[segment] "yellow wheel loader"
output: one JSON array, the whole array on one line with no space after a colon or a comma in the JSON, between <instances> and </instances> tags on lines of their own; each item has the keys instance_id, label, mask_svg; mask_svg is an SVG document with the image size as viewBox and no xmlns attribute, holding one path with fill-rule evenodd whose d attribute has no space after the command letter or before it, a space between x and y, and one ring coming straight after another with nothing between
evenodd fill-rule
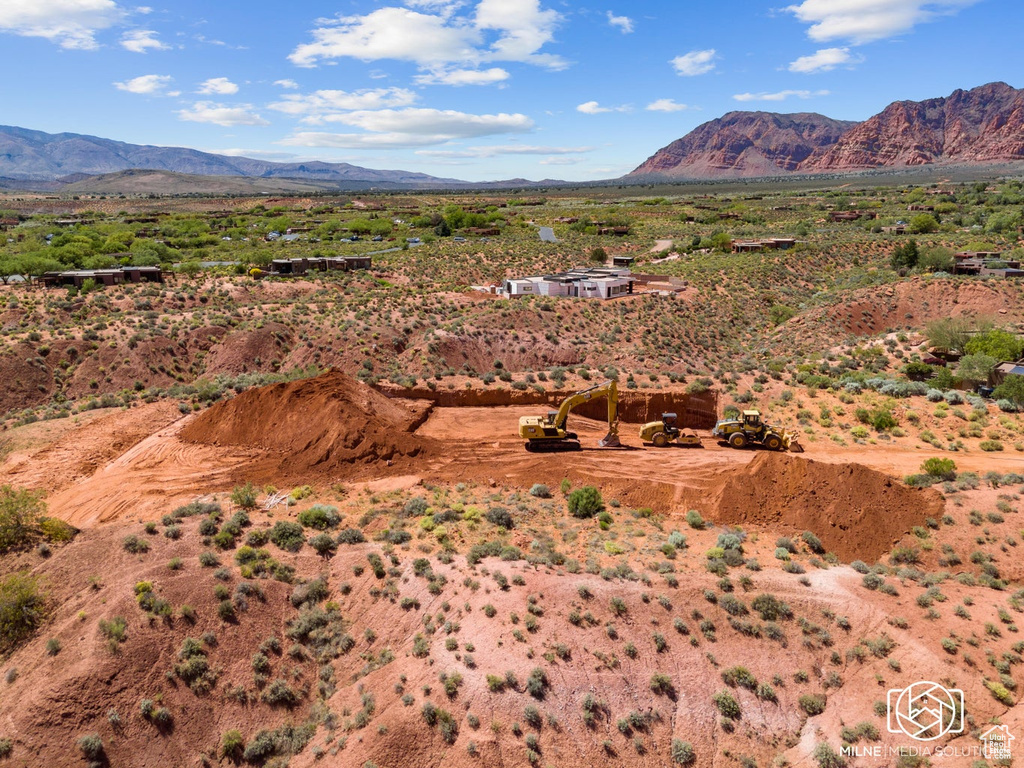
<instances>
[{"instance_id":1,"label":"yellow wheel loader","mask_svg":"<svg viewBox=\"0 0 1024 768\"><path fill-rule=\"evenodd\" d=\"M785 429L762 422L760 412L756 410L744 410L739 418L719 419L712 432L712 436L725 441L732 447L738 449L759 444L770 450L787 450L793 452L803 452L798 435Z\"/></svg>"},{"instance_id":2,"label":"yellow wheel loader","mask_svg":"<svg viewBox=\"0 0 1024 768\"><path fill-rule=\"evenodd\" d=\"M665 447L671 444L690 446L702 446L701 439L692 429L682 429L677 426L677 413L663 413L661 421L648 422L641 427L639 435L642 442L652 444L657 447Z\"/></svg>"},{"instance_id":3,"label":"yellow wheel loader","mask_svg":"<svg viewBox=\"0 0 1024 768\"><path fill-rule=\"evenodd\" d=\"M598 443L602 447L617 447L621 445L618 435L618 418L617 414L618 398L617 384L613 379L590 388L574 393L563 400L557 411L549 411L546 416L531 417L521 417L519 424L519 436L527 441L525 448L529 451L550 450L581 450L577 434L567 430L567 418L572 409L576 406L602 396L607 399L608 434Z\"/></svg>"}]
</instances>

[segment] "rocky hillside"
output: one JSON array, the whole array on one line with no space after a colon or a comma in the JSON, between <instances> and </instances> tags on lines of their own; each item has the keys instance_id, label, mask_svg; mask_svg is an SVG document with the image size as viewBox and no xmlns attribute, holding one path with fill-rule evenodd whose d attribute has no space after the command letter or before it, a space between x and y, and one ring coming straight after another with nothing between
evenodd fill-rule
<instances>
[{"instance_id":1,"label":"rocky hillside","mask_svg":"<svg viewBox=\"0 0 1024 768\"><path fill-rule=\"evenodd\" d=\"M922 102L906 101L895 102L870 119L850 129L832 146L811 157L801 166L801 170L812 171L838 169L909 166L944 162L969 163L1023 159L1024 155L1024 90L1016 90L1004 83L992 83L968 91L958 90L948 97L931 99Z\"/></svg>"},{"instance_id":2,"label":"rocky hillside","mask_svg":"<svg viewBox=\"0 0 1024 768\"><path fill-rule=\"evenodd\" d=\"M816 173L878 168L895 168L944 163L961 165L999 161L1024 160L1024 91L999 82L921 102L907 101L893 102L877 115L861 123L838 121L810 112L787 115L759 112L733 112L703 125L657 152L626 177L684 178L749 177L794 172Z\"/></svg>"},{"instance_id":3,"label":"rocky hillside","mask_svg":"<svg viewBox=\"0 0 1024 768\"><path fill-rule=\"evenodd\" d=\"M711 178L722 175L761 176L793 171L817 150L834 145L841 135L856 123L834 120L815 113L778 114L774 113L736 111L702 125L684 137L661 149L631 173L629 177L653 175L683 178Z\"/></svg>"}]
</instances>

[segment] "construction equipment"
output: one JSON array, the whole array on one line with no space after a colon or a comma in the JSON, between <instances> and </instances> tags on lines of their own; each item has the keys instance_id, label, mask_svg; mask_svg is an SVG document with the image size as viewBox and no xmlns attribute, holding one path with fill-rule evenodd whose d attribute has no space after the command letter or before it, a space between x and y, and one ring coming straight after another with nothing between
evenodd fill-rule
<instances>
[{"instance_id":1,"label":"construction equipment","mask_svg":"<svg viewBox=\"0 0 1024 768\"><path fill-rule=\"evenodd\" d=\"M719 420L712 431L712 436L726 441L732 448L743 448L749 445L759 444L770 450L788 450L792 452L803 452L798 435L785 429L762 422L759 410L744 410L739 418L730 418Z\"/></svg>"},{"instance_id":2,"label":"construction equipment","mask_svg":"<svg viewBox=\"0 0 1024 768\"><path fill-rule=\"evenodd\" d=\"M549 411L546 416L534 417L521 417L519 424L519 435L528 441L525 446L528 451L543 450L579 450L581 446L575 433L567 431L566 424L569 413L576 406L602 396L607 399L607 408L608 434L598 443L602 447L617 447L621 445L618 435L618 392L617 383L612 379L601 384L572 394L562 401L557 411Z\"/></svg>"},{"instance_id":3,"label":"construction equipment","mask_svg":"<svg viewBox=\"0 0 1024 768\"><path fill-rule=\"evenodd\" d=\"M648 422L641 427L639 435L642 442L651 443L657 447L665 447L672 443L688 446L698 446L702 445L700 437L691 429L682 429L677 426L677 413L663 413L660 421Z\"/></svg>"}]
</instances>

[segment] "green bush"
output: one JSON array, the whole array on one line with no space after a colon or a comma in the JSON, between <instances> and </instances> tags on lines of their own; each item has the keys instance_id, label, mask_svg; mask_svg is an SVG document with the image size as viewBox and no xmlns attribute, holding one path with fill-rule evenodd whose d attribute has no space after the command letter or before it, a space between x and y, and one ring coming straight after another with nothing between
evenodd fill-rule
<instances>
[{"instance_id":1,"label":"green bush","mask_svg":"<svg viewBox=\"0 0 1024 768\"><path fill-rule=\"evenodd\" d=\"M599 490L593 486L585 486L570 492L568 499L568 506L570 514L577 518L589 518L595 516L604 509L604 504Z\"/></svg>"},{"instance_id":2,"label":"green bush","mask_svg":"<svg viewBox=\"0 0 1024 768\"><path fill-rule=\"evenodd\" d=\"M942 479L953 481L956 477L956 464L952 459L946 458L933 457L924 461L921 466L923 472L928 475Z\"/></svg>"},{"instance_id":3,"label":"green bush","mask_svg":"<svg viewBox=\"0 0 1024 768\"><path fill-rule=\"evenodd\" d=\"M250 481L243 485L237 486L232 490L231 497L232 502L243 509L249 510L254 509L257 505L258 490Z\"/></svg>"},{"instance_id":4,"label":"green bush","mask_svg":"<svg viewBox=\"0 0 1024 768\"><path fill-rule=\"evenodd\" d=\"M329 530L335 528L340 524L341 518L336 507L318 504L313 506L299 514L297 519L301 526L322 531Z\"/></svg>"},{"instance_id":5,"label":"green bush","mask_svg":"<svg viewBox=\"0 0 1024 768\"><path fill-rule=\"evenodd\" d=\"M825 696L820 694L807 694L801 696L798 701L800 708L804 710L808 715L812 716L817 715L823 712L826 706L827 700Z\"/></svg>"},{"instance_id":6,"label":"green bush","mask_svg":"<svg viewBox=\"0 0 1024 768\"><path fill-rule=\"evenodd\" d=\"M304 533L302 526L297 523L286 521L279 521L274 525L269 534L270 541L283 550L291 552L296 552L302 547L305 540Z\"/></svg>"},{"instance_id":7,"label":"green bush","mask_svg":"<svg viewBox=\"0 0 1024 768\"><path fill-rule=\"evenodd\" d=\"M27 639L43 621L46 596L39 577L25 571L13 573L0 579L0 654L8 653Z\"/></svg>"},{"instance_id":8,"label":"green bush","mask_svg":"<svg viewBox=\"0 0 1024 768\"><path fill-rule=\"evenodd\" d=\"M727 691L724 690L717 693L713 696L713 702L723 717L735 720L740 718L741 714L741 709L739 704L735 698Z\"/></svg>"},{"instance_id":9,"label":"green bush","mask_svg":"<svg viewBox=\"0 0 1024 768\"><path fill-rule=\"evenodd\" d=\"M245 746L244 738L238 730L232 729L224 733L221 738L220 755L222 757L237 762L243 757Z\"/></svg>"},{"instance_id":10,"label":"green bush","mask_svg":"<svg viewBox=\"0 0 1024 768\"><path fill-rule=\"evenodd\" d=\"M40 523L46 507L42 500L43 494L39 491L35 492L24 489L17 489L9 485L2 485L0 489L0 553L18 549L30 548L42 534Z\"/></svg>"},{"instance_id":11,"label":"green bush","mask_svg":"<svg viewBox=\"0 0 1024 768\"><path fill-rule=\"evenodd\" d=\"M671 743L670 751L672 759L677 765L690 765L695 761L696 757L695 752L691 743L674 738Z\"/></svg>"}]
</instances>

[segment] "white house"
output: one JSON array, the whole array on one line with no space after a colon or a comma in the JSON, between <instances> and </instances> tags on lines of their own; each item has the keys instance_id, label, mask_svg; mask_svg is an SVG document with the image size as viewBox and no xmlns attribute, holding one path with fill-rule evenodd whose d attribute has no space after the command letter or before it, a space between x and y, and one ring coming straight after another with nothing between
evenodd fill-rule
<instances>
[{"instance_id":1,"label":"white house","mask_svg":"<svg viewBox=\"0 0 1024 768\"><path fill-rule=\"evenodd\" d=\"M500 292L510 297L515 297L532 295L573 297L607 299L633 293L634 278L630 276L630 270L623 268L574 268L565 272L548 275L526 277L506 280Z\"/></svg>"}]
</instances>

